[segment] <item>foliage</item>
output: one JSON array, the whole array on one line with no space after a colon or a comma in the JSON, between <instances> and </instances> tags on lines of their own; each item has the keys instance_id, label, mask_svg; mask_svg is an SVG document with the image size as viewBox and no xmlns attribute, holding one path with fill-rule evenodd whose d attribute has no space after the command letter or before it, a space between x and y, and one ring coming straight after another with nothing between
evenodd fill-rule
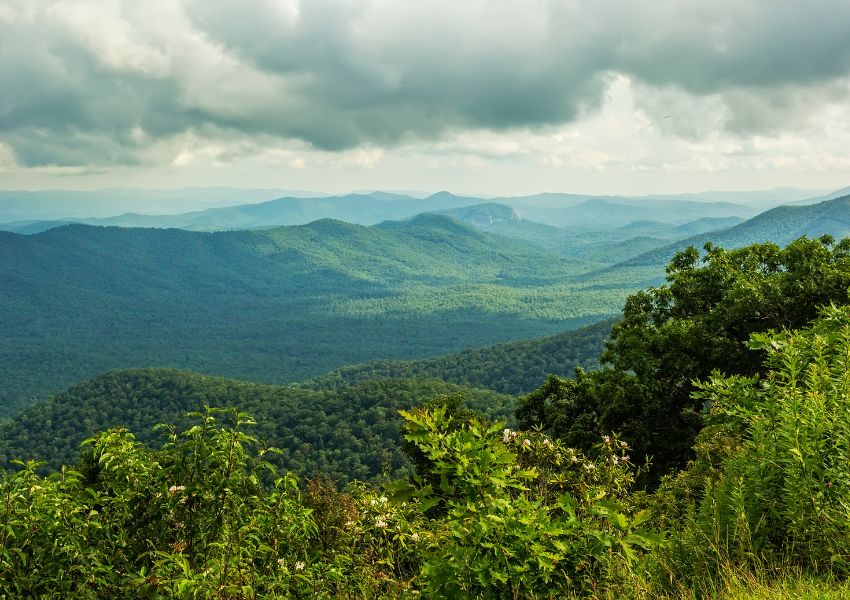
<instances>
[{"instance_id":1,"label":"foliage","mask_svg":"<svg viewBox=\"0 0 850 600\"><path fill-rule=\"evenodd\" d=\"M850 419L850 307L824 309L821 317L809 330L753 335L751 346L765 351L768 372L764 377L723 376L716 374L700 386L697 396L711 403L711 423L732 432L739 432L740 446L723 459L716 476L707 480L699 510L684 531L682 539L704 538L712 541L694 557L695 567L711 569L714 563L728 559L742 565L755 559L787 563L809 571L850 572Z\"/></svg>"},{"instance_id":2,"label":"foliage","mask_svg":"<svg viewBox=\"0 0 850 600\"><path fill-rule=\"evenodd\" d=\"M485 348L465 350L453 355L407 361L383 360L345 367L303 383L306 388L321 389L347 386L373 380L392 378L437 378L447 382L493 390L507 394L523 394L531 391L550 374L566 375L578 367L589 369L599 368L598 357L615 321L606 320L595 324L543 338L501 344Z\"/></svg>"},{"instance_id":3,"label":"foliage","mask_svg":"<svg viewBox=\"0 0 850 600\"><path fill-rule=\"evenodd\" d=\"M147 450L125 429L111 429L86 440L86 452L78 467L40 477L34 462L0 475L0 597L126 598L397 597L410 593L451 597L537 597L576 591L596 583L613 562L633 563L655 543L653 535L638 529L646 514L631 515L623 501L632 477L624 445L606 439L602 458L594 462L535 433L526 438L474 419L449 431L445 408L405 412L407 438L429 457L440 489L422 484L422 478L390 482L391 496L368 484L355 484L342 493L324 479L312 479L302 491L294 474L279 475L267 459L276 450L264 447L245 428L255 424L244 412L210 409L190 415L195 423L182 432L163 426L168 438L158 451ZM445 505L438 518L425 518L428 506Z\"/></svg>"},{"instance_id":4,"label":"foliage","mask_svg":"<svg viewBox=\"0 0 850 600\"><path fill-rule=\"evenodd\" d=\"M633 476L624 445L611 438L605 439L603 457L594 462L538 434L520 434L504 428L504 422L491 425L473 419L458 427L444 408L405 412L405 438L416 445L431 462L430 477L416 477L395 487L396 499L416 499L424 509L437 508L440 519L428 529L429 550L422 567L422 584L427 597L463 598L472 597L501 598L552 597L587 589L601 582L614 561L636 562L641 551L657 544L655 535L637 528L648 518L646 512L632 515L623 501Z\"/></svg>"},{"instance_id":5,"label":"foliage","mask_svg":"<svg viewBox=\"0 0 850 600\"><path fill-rule=\"evenodd\" d=\"M77 462L80 442L99 431L118 426L139 432L138 440L154 448L162 437L151 430L155 424L164 421L183 426L188 425L183 413L202 410L205 405L220 408L235 405L252 413L257 421L256 433L265 443L280 448L281 453L268 458L275 464L306 477L322 473L340 482L376 479L383 471L402 472L410 465L402 449L399 409L407 409L445 396L462 394L465 405L489 418L504 418L510 414L514 403L513 398L488 391L464 388L434 380L393 379L330 390L314 391L300 388L262 385L165 369L146 369L111 372L73 387L45 402L32 406L6 425L0 426L0 467L15 458L38 459L54 469Z\"/></svg>"},{"instance_id":6,"label":"foliage","mask_svg":"<svg viewBox=\"0 0 850 600\"><path fill-rule=\"evenodd\" d=\"M263 493L261 481L270 466L262 460L264 454L247 451L257 441L242 430L251 421L243 414L232 414L233 424L219 428L213 412L200 416L202 421L179 435L175 434L162 450L152 454L142 448L126 430L113 429L87 441L91 448L79 471L65 470L46 479L39 478L32 462L23 470L6 473L0 482L4 503L3 536L0 540L0 588L8 597L127 597L132 589L136 597L219 598L243 598L248 589L281 596L308 590L323 576L306 567L310 541L317 529L309 511L300 504L294 477L277 478L269 492Z\"/></svg>"},{"instance_id":7,"label":"foliage","mask_svg":"<svg viewBox=\"0 0 850 600\"><path fill-rule=\"evenodd\" d=\"M702 424L703 399L692 396L694 380L707 378L714 369L730 374L751 375L761 372L761 351L747 346L750 334L776 328L802 327L816 317L818 306L846 302L850 276L850 238L836 244L829 236L816 240L801 238L782 249L772 244L758 244L732 251L709 245L703 259L693 247L678 254L667 268L668 284L629 296L620 322L615 325L602 359L610 368L585 374L578 373L575 382L552 382L522 399L518 417L523 426L540 425L570 445L587 444L586 427L593 433L616 431L635 446L638 457L651 457L656 477L684 464Z\"/></svg>"}]
</instances>

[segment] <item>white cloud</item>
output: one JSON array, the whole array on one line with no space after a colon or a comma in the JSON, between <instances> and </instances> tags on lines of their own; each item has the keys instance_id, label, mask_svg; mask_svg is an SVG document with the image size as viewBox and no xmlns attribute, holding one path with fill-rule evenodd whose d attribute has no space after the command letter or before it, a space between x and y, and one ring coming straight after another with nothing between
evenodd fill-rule
<instances>
[{"instance_id":1,"label":"white cloud","mask_svg":"<svg viewBox=\"0 0 850 600\"><path fill-rule=\"evenodd\" d=\"M531 185L598 180L627 185L637 172L647 179L660 173L684 183L686 175L742 172L828 173L836 181L847 167L846 150L850 137L850 5L844 0L821 0L810 6L795 0L597 0L593 2L533 0L399 2L391 0L258 0L249 6L239 0L0 0L0 139L3 169L24 172L35 167L152 169L170 165L184 174L202 169L280 169L324 183L323 168L357 184L356 170L395 180L452 171L467 186L496 184L504 177L534 177ZM463 181L464 167L477 173Z\"/></svg>"},{"instance_id":2,"label":"white cloud","mask_svg":"<svg viewBox=\"0 0 850 600\"><path fill-rule=\"evenodd\" d=\"M162 10L166 8L166 3L147 0L143 2L131 4L115 0L67 0L47 6L45 16L63 27L105 67L111 70L133 72L150 77L165 77L171 72L172 58L158 39L147 29L147 25L163 18Z\"/></svg>"}]
</instances>

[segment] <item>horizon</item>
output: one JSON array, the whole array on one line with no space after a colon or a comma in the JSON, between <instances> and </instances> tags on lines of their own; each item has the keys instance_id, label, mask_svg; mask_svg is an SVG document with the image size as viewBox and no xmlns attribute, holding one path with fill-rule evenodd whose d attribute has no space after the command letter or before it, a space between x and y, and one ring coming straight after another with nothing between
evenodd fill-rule
<instances>
[{"instance_id":1,"label":"horizon","mask_svg":"<svg viewBox=\"0 0 850 600\"><path fill-rule=\"evenodd\" d=\"M820 188L786 185L770 187L738 188L677 189L672 191L656 191L652 190L642 193L627 194L610 191L583 192L566 189L545 189L533 190L520 194L506 194L494 195L489 193L460 191L437 187L429 191L424 189L401 189L385 187L344 188L334 191L315 189L289 189L284 187L270 186L213 185L155 186L112 185L97 187L0 187L0 193L34 193L67 192L79 193L92 192L127 191L142 192L146 191L157 192L201 191L225 190L262 192L282 192L300 194L316 194L315 198L324 197L354 195L367 195L373 193L383 193L426 197L442 193L479 198L524 197L552 194L575 195L585 195L595 197L609 197L638 198L658 196L682 196L720 194L786 192L806 192L830 194L850 187L850 177L847 184ZM309 199L314 196L302 196Z\"/></svg>"}]
</instances>

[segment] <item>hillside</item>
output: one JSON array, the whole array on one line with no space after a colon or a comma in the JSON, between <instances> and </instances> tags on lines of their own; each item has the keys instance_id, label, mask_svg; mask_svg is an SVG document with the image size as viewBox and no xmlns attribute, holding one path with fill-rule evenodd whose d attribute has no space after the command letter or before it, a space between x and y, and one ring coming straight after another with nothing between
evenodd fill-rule
<instances>
[{"instance_id":1,"label":"hillside","mask_svg":"<svg viewBox=\"0 0 850 600\"><path fill-rule=\"evenodd\" d=\"M341 366L377 359L406 359L443 354L507 341L549 335L617 314L627 294L660 276L658 268L640 268L575 280L581 266L526 243L475 230L447 217L428 215L405 222L366 227L325 220L302 226L253 231L202 233L179 230L109 228L72 225L29 236L0 232L0 326L5 336L0 352L0 417L50 393L109 369L164 366L272 383L300 381Z\"/></svg>"},{"instance_id":2,"label":"hillside","mask_svg":"<svg viewBox=\"0 0 850 600\"><path fill-rule=\"evenodd\" d=\"M574 229L555 227L524 218L517 210L505 204L491 202L453 209L449 209L439 212L457 219L472 227L511 238L527 241L564 257L600 267L620 262L663 246L681 238L728 228L744 221L742 217L703 217L681 224L673 224L656 220L638 220L619 227L611 228L606 225L601 229L576 233ZM592 207L594 202L586 201L582 206ZM640 209L632 209L632 213L644 214ZM613 205L603 204L602 206L613 210Z\"/></svg>"},{"instance_id":3,"label":"hillside","mask_svg":"<svg viewBox=\"0 0 850 600\"><path fill-rule=\"evenodd\" d=\"M321 390L267 386L164 369L111 372L75 386L0 426L0 464L16 456L50 459L49 469L31 462L0 471L3 523L0 592L10 597L173 596L176 589L200 596L267 597L539 597L631 597L636 589L648 597L789 598L847 598L848 463L843 453L850 429L849 373L850 307L845 306L849 273L846 247L802 238L766 260L758 246L729 254L716 248L703 265L693 255L670 268L671 288L646 290L630 299L608 347L612 368L579 375L574 381L550 377L538 391L522 398L510 429L466 417L455 403L465 394L466 404L496 419L513 408L513 398L430 380L392 379ZM666 455L682 466L658 485L643 485L642 442L661 442L654 459ZM668 427L670 418L693 422L694 449L667 445L684 429ZM452 394L450 406L398 412ZM682 382L703 382L682 405ZM164 419L177 424L152 435L150 425ZM356 483L341 490L321 474ZM710 418L693 420L704 404L711 403ZM244 412L205 410L206 406L236 406ZM77 442L92 433L80 461ZM132 432L103 428L128 425ZM801 329L776 332L782 324ZM587 440L573 445L576 432Z\"/></svg>"},{"instance_id":4,"label":"hillside","mask_svg":"<svg viewBox=\"0 0 850 600\"><path fill-rule=\"evenodd\" d=\"M541 204L520 198L505 203L514 208L525 218L561 228L572 230L608 230L626 226L636 221L660 221L672 225L680 225L703 218L749 217L758 213L761 209L752 205L729 202L709 202L671 198L667 199L612 197L593 197L576 204L559 205L552 203Z\"/></svg>"},{"instance_id":5,"label":"hillside","mask_svg":"<svg viewBox=\"0 0 850 600\"><path fill-rule=\"evenodd\" d=\"M272 458L277 464L303 474L325 473L342 481L374 479L386 465L393 472L409 464L401 450L399 410L412 408L446 395L464 393L467 406L491 418L513 420L514 398L486 390L465 388L435 380L392 379L329 390L310 390L257 384L167 369L142 369L110 372L74 386L43 402L31 406L13 420L0 426L0 467L15 458L23 457L44 460L52 468L77 461L81 442L92 434L110 427L122 426L138 433L138 440L149 443L164 438L152 430L157 423L186 424L184 413L210 407L237 407L253 415L258 423L253 432L267 444L281 449L282 453Z\"/></svg>"},{"instance_id":6,"label":"hillside","mask_svg":"<svg viewBox=\"0 0 850 600\"><path fill-rule=\"evenodd\" d=\"M678 251L690 245L700 248L708 242L727 248L737 248L756 243L772 242L782 246L801 236L816 237L831 235L837 239L850 235L850 196L843 196L835 199L822 201L816 204L799 206L782 206L771 209L733 227L720 231L693 236L648 252L622 263L629 266L665 264Z\"/></svg>"},{"instance_id":7,"label":"hillside","mask_svg":"<svg viewBox=\"0 0 850 600\"><path fill-rule=\"evenodd\" d=\"M339 387L359 384L367 381L396 378L435 378L451 383L487 389L514 395L525 394L540 386L548 375L573 376L576 366L591 370L599 366L598 358L615 320L607 320L580 329L538 339L507 343L485 348L465 350L452 355L408 361L372 361L366 364L347 366L303 383L307 389L334 389Z\"/></svg>"}]
</instances>

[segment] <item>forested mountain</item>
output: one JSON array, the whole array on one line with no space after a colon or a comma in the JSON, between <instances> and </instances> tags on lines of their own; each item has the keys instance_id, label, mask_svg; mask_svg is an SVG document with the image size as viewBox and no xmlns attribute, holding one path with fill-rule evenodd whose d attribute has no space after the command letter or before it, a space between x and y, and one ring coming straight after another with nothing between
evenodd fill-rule
<instances>
[{"instance_id":1,"label":"forested mountain","mask_svg":"<svg viewBox=\"0 0 850 600\"><path fill-rule=\"evenodd\" d=\"M730 227L744 220L738 217L712 218L705 217L679 225L673 225L656 221L636 221L625 226L610 230L573 234L561 238L556 244L546 247L551 251L563 256L602 266L614 264L670 244L670 242L700 233L711 232Z\"/></svg>"},{"instance_id":2,"label":"forested mountain","mask_svg":"<svg viewBox=\"0 0 850 600\"><path fill-rule=\"evenodd\" d=\"M672 225L658 221L636 221L611 232L611 236L619 235L621 240L633 236L650 236L667 239L680 239L687 236L716 231L732 227L744 221L741 217L731 216L729 217L704 217L679 225Z\"/></svg>"},{"instance_id":3,"label":"forested mountain","mask_svg":"<svg viewBox=\"0 0 850 600\"><path fill-rule=\"evenodd\" d=\"M615 320L605 320L590 326L538 339L507 343L484 348L466 350L452 355L408 361L379 360L360 365L346 366L304 383L305 388L322 389L353 385L368 381L392 378L435 378L452 383L488 389L514 395L527 393L539 386L549 374L572 376L577 366L587 370L599 367L598 359Z\"/></svg>"},{"instance_id":4,"label":"forested mountain","mask_svg":"<svg viewBox=\"0 0 850 600\"><path fill-rule=\"evenodd\" d=\"M661 270L642 267L576 279L580 265L522 242L477 231L445 216L425 215L406 222L366 227L325 220L303 226L254 231L201 233L178 230L108 228L73 225L30 236L0 232L0 331L0 375L3 381L0 413L8 414L38 398L111 368L166 366L272 383L296 382L344 365L380 358L406 359L435 355L507 341L553 334L616 314L628 293L657 281Z\"/></svg>"},{"instance_id":5,"label":"forested mountain","mask_svg":"<svg viewBox=\"0 0 850 600\"><path fill-rule=\"evenodd\" d=\"M484 203L460 208L443 210L439 212L457 219L470 226L507 237L528 241L549 249L556 247L559 241L563 240L568 234L566 230L553 226L540 223L523 218L516 210L505 204L491 203Z\"/></svg>"},{"instance_id":6,"label":"forested mountain","mask_svg":"<svg viewBox=\"0 0 850 600\"><path fill-rule=\"evenodd\" d=\"M432 379L391 379L323 390L263 385L166 369L142 369L110 372L74 386L43 402L31 406L13 420L0 426L0 466L8 466L8 461L21 457L45 460L51 468L77 461L81 442L92 434L110 427L124 426L138 433L138 439L147 442L164 439L163 434L152 430L157 423L187 424L185 413L211 407L238 407L254 416L257 422L254 432L267 444L281 449L282 453L271 458L276 464L303 474L323 473L342 481L373 479L386 467L393 472L409 465L401 449L399 410L412 408L447 395L461 394L467 407L494 419L513 420L514 398L493 391L462 387Z\"/></svg>"},{"instance_id":7,"label":"forested mountain","mask_svg":"<svg viewBox=\"0 0 850 600\"><path fill-rule=\"evenodd\" d=\"M41 199L42 205L30 214L12 201L7 211L0 210L0 230L27 233L43 231L63 223L132 227L177 228L200 231L250 229L302 224L326 218L367 225L387 220L404 220L423 212L452 211L492 203L510 207L523 219L573 231L608 230L627 225L635 221L660 220L669 225L678 225L704 218L750 217L764 209L765 205L743 201L713 201L694 196L644 197L587 196L563 194L540 194L531 196L493 199L456 195L443 191L423 198L397 193L376 192L347 194L342 196L286 196L257 203L258 194L272 192L260 190L244 190L244 200L236 201L238 190L231 190L229 194L213 190L208 203L215 207L176 214L173 208L156 213L154 209L164 207L162 195L152 194L148 211L123 211L119 214L103 215L105 196L93 194L91 214L81 212L86 203L82 198L68 214L57 212L63 204L60 199L52 203L49 195ZM122 201L119 193L113 205L143 206L138 198ZM230 207L220 205L224 198L234 198ZM176 198L172 206L187 206L186 201ZM739 198L735 194L723 198Z\"/></svg>"},{"instance_id":8,"label":"forested mountain","mask_svg":"<svg viewBox=\"0 0 850 600\"><path fill-rule=\"evenodd\" d=\"M593 198L574 206L540 208L533 205L517 202L515 207L529 219L568 229L583 229L594 230L615 228L625 226L635 221L663 219L667 223L679 225L705 217L718 217L723 218L732 216L745 217L757 214L760 210L754 206L724 202L704 202L672 200L633 199L617 198Z\"/></svg>"},{"instance_id":9,"label":"forested mountain","mask_svg":"<svg viewBox=\"0 0 850 600\"><path fill-rule=\"evenodd\" d=\"M648 252L628 260L624 264L632 266L639 265L665 264L677 251L689 245L699 248L709 242L728 248L737 248L755 243L772 242L780 245L784 245L801 236L814 237L825 235L841 238L850 234L850 194L837 198L823 201L813 205L793 206L780 206L767 211L733 227L724 230L693 236Z\"/></svg>"},{"instance_id":10,"label":"forested mountain","mask_svg":"<svg viewBox=\"0 0 850 600\"><path fill-rule=\"evenodd\" d=\"M485 203L439 212L458 219L470 226L507 237L524 240L544 248L561 256L601 267L623 261L668 244L672 241L702 233L728 228L745 220L740 217L704 217L682 224L673 224L655 220L635 221L623 226L612 228L607 225L600 229L593 230L560 228L526 219L515 209L505 204Z\"/></svg>"},{"instance_id":11,"label":"forested mountain","mask_svg":"<svg viewBox=\"0 0 850 600\"><path fill-rule=\"evenodd\" d=\"M796 200L789 203L793 205L799 205L816 204L828 200L830 200L845 196L850 195L850 186L845 187L823 195L817 195L806 198Z\"/></svg>"}]
</instances>

